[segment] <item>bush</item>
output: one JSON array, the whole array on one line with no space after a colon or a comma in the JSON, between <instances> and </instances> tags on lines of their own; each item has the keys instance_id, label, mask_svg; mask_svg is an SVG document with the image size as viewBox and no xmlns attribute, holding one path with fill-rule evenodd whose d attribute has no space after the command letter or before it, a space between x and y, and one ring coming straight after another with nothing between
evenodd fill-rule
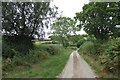
<instances>
[{"instance_id":1,"label":"bush","mask_svg":"<svg viewBox=\"0 0 120 80\"><path fill-rule=\"evenodd\" d=\"M12 58L15 54L13 49L11 49L11 47L4 42L4 45L2 45L2 57L7 58Z\"/></svg>"},{"instance_id":2,"label":"bush","mask_svg":"<svg viewBox=\"0 0 120 80\"><path fill-rule=\"evenodd\" d=\"M96 50L94 43L90 41L87 41L81 45L78 51L81 53L90 54L95 54Z\"/></svg>"},{"instance_id":3,"label":"bush","mask_svg":"<svg viewBox=\"0 0 120 80\"><path fill-rule=\"evenodd\" d=\"M31 64L37 63L41 61L42 60L47 58L49 53L45 51L42 51L30 50L29 54L28 54L25 56L15 56L12 58L3 59L3 63L2 68L3 66L3 71L8 71L13 70L13 67L20 66L29 68L30 66L31 68ZM24 60L24 61L23 62L23 60Z\"/></svg>"},{"instance_id":4,"label":"bush","mask_svg":"<svg viewBox=\"0 0 120 80\"><path fill-rule=\"evenodd\" d=\"M13 70L13 69L18 67L25 68L30 68L32 64L38 63L42 61L41 60L47 59L49 56L60 54L63 52L64 52L65 49L61 46L55 46L49 45L37 44L36 46L35 44L33 49L29 49L28 54L24 55L26 54L21 55L19 54L23 54L18 51L14 49L10 49L12 48L6 45L5 47L9 47L8 48L6 52L7 55L9 53L7 52L8 50L10 55L7 57L3 57L3 63L2 68L3 66L2 70L3 68L3 75L8 71ZM10 57L11 53L16 55L12 56L12 58ZM5 50L4 51L5 53Z\"/></svg>"},{"instance_id":5,"label":"bush","mask_svg":"<svg viewBox=\"0 0 120 80\"><path fill-rule=\"evenodd\" d=\"M2 59L2 70L3 72L9 70L11 70L13 66L12 63L11 59L9 58L5 59Z\"/></svg>"},{"instance_id":6,"label":"bush","mask_svg":"<svg viewBox=\"0 0 120 80\"><path fill-rule=\"evenodd\" d=\"M16 51L18 56L18 54L21 55L25 55L29 53L29 49L32 49L33 45L31 41L31 38L24 36L3 36L2 41L2 56L6 58L12 58L16 55Z\"/></svg>"},{"instance_id":7,"label":"bush","mask_svg":"<svg viewBox=\"0 0 120 80\"><path fill-rule=\"evenodd\" d=\"M80 39L77 43L77 48L79 48L85 41L85 39Z\"/></svg>"},{"instance_id":8,"label":"bush","mask_svg":"<svg viewBox=\"0 0 120 80\"><path fill-rule=\"evenodd\" d=\"M65 48L69 46L69 41L65 36L62 43Z\"/></svg>"},{"instance_id":9,"label":"bush","mask_svg":"<svg viewBox=\"0 0 120 80\"><path fill-rule=\"evenodd\" d=\"M61 48L64 49L60 46L48 46L46 49L47 52L52 55L60 54L62 52Z\"/></svg>"},{"instance_id":10,"label":"bush","mask_svg":"<svg viewBox=\"0 0 120 80\"><path fill-rule=\"evenodd\" d=\"M26 57L20 56L16 56L11 60L13 61L11 61L14 66L23 66L30 67L30 64L27 60L26 62ZM24 59L24 63L23 61Z\"/></svg>"},{"instance_id":11,"label":"bush","mask_svg":"<svg viewBox=\"0 0 120 80\"><path fill-rule=\"evenodd\" d=\"M38 45L34 48L37 50L43 51L43 50L48 52L48 54L53 55L60 54L61 50L61 49L65 49L61 46L57 46L47 45Z\"/></svg>"},{"instance_id":12,"label":"bush","mask_svg":"<svg viewBox=\"0 0 120 80\"><path fill-rule=\"evenodd\" d=\"M45 51L41 50L43 51L37 50L31 50L30 49L29 54L30 55L26 56L26 61L28 61L30 63L37 63L44 59L46 59L49 55L50 54L46 51ZM31 58L32 58L32 59L31 60Z\"/></svg>"},{"instance_id":13,"label":"bush","mask_svg":"<svg viewBox=\"0 0 120 80\"><path fill-rule=\"evenodd\" d=\"M119 61L120 57L120 38L116 38L116 39L109 40L108 42L102 45L103 52L102 50L100 58L101 61L101 65L102 64L105 66L103 67L107 69L107 71L117 72L118 68L118 65L120 67L119 63L120 65L120 59Z\"/></svg>"}]
</instances>

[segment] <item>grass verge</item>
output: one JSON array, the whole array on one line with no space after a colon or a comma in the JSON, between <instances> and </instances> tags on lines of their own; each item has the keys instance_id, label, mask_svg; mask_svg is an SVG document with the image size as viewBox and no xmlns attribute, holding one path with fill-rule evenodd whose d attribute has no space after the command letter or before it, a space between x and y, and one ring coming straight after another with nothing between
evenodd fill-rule
<instances>
[{"instance_id":1,"label":"grass verge","mask_svg":"<svg viewBox=\"0 0 120 80\"><path fill-rule=\"evenodd\" d=\"M106 72L103 67L105 67L101 65L100 62L100 61L95 58L92 58L94 57L86 54L81 54L81 56L85 59L88 64L90 64L90 65L95 72L98 78L118 78L118 76L119 75L115 74L109 72Z\"/></svg>"},{"instance_id":2,"label":"grass verge","mask_svg":"<svg viewBox=\"0 0 120 80\"><path fill-rule=\"evenodd\" d=\"M49 56L47 59L41 61L40 63L32 65L32 68L30 69L16 70L15 68L13 71L6 73L8 74L4 77L7 78L34 78L32 77L37 78L54 78L55 77L61 72L65 65L68 59L71 52L71 50L66 50L61 54Z\"/></svg>"}]
</instances>

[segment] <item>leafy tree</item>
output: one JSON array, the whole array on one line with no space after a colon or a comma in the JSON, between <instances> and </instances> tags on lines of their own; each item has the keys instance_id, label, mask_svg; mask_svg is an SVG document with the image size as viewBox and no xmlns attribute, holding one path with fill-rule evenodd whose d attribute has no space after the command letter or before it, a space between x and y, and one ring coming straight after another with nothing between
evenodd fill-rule
<instances>
[{"instance_id":1,"label":"leafy tree","mask_svg":"<svg viewBox=\"0 0 120 80\"><path fill-rule=\"evenodd\" d=\"M54 20L56 21L52 24L53 34L53 35L58 36L61 38L61 42L63 45L64 47L65 43L66 42L68 41L63 41L68 39L66 39L68 35L73 33L74 35L77 28L75 26L76 22L70 18L66 17L59 17L61 18L57 18L57 20Z\"/></svg>"},{"instance_id":2,"label":"leafy tree","mask_svg":"<svg viewBox=\"0 0 120 80\"><path fill-rule=\"evenodd\" d=\"M76 45L78 41L82 38L83 38L82 35L68 35L69 42L71 42L71 44Z\"/></svg>"},{"instance_id":3,"label":"leafy tree","mask_svg":"<svg viewBox=\"0 0 120 80\"><path fill-rule=\"evenodd\" d=\"M47 28L49 23L50 22L52 17L56 17L55 16L57 13L57 7L53 8L50 8L49 6L50 2L2 2L2 26L3 26L2 28L4 35L12 35L10 36L19 35L31 37L34 37L36 35L39 37L43 37L44 33L43 29L46 25Z\"/></svg>"},{"instance_id":4,"label":"leafy tree","mask_svg":"<svg viewBox=\"0 0 120 80\"><path fill-rule=\"evenodd\" d=\"M113 3L107 2L100 2L102 3L96 2L90 2L90 3L83 6L83 11L78 13L76 13L76 15L75 19L78 20L79 20L80 24L78 25L80 29L81 27L82 29L82 26L86 33L87 33L91 35L93 34L96 38L101 40L105 40L109 38L109 36L119 36L119 34L118 34L120 30L120 28L117 28L116 25L120 25L120 21L118 17L120 16L120 11L119 13L120 8L119 5L120 7L120 2L111 2Z\"/></svg>"},{"instance_id":5,"label":"leafy tree","mask_svg":"<svg viewBox=\"0 0 120 80\"><path fill-rule=\"evenodd\" d=\"M57 12L57 7L52 8L48 5L50 5L50 2L2 2L2 32L4 36L3 35L3 40L2 44L3 44L2 56L5 57L12 57L17 54L24 54L24 55L29 53L29 49L32 49L33 47L32 39L36 36L40 37L38 38L43 38L45 34L44 33L44 27L48 27L49 23L51 22L52 18L55 18L58 13Z\"/></svg>"}]
</instances>

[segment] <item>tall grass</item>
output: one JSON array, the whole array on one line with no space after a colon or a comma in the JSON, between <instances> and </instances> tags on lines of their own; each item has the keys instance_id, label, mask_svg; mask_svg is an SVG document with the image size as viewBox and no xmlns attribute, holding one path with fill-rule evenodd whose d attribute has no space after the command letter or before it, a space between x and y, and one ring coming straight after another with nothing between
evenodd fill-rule
<instances>
[{"instance_id":1,"label":"tall grass","mask_svg":"<svg viewBox=\"0 0 120 80\"><path fill-rule=\"evenodd\" d=\"M60 74L64 67L68 59L71 52L72 51L66 51L68 52L65 51L63 55L59 55L49 56L47 59L43 60L39 63L32 65L32 68L27 70L20 70L22 71L16 70L16 69L10 72L5 76L3 77L10 78L54 78L58 75Z\"/></svg>"},{"instance_id":2,"label":"tall grass","mask_svg":"<svg viewBox=\"0 0 120 80\"><path fill-rule=\"evenodd\" d=\"M5 76L10 72L16 70L22 70L26 69L27 70L32 68L32 65L44 62L45 59L46 61L49 57L53 56L57 56L56 58L56 60L58 56L58 59L60 55L64 55L64 52L66 52L66 49L61 46L57 46L42 44L41 43L37 44L39 43L35 44L37 43L34 44L32 49L29 49L29 52L27 54L23 54L15 49L12 49L12 48L17 46L22 47L19 45L13 45L13 47L9 47L12 45L3 45L5 46L4 49L5 47L4 52L7 53L9 53L11 56L11 54L15 54L13 57L3 58L2 62L3 64L2 63L3 76ZM6 49L6 52L5 51ZM20 55L21 54L23 55Z\"/></svg>"},{"instance_id":3,"label":"tall grass","mask_svg":"<svg viewBox=\"0 0 120 80\"><path fill-rule=\"evenodd\" d=\"M87 41L80 46L79 51L80 53L85 59L93 68L99 76L99 77L108 78L116 78L120 75L117 75L120 73L119 69L118 69L120 65L118 64L120 64L119 60L120 52L120 38L115 38L117 39L109 39L108 41L104 41L103 43L100 42L99 44L99 41L93 41L95 42L89 41Z\"/></svg>"},{"instance_id":4,"label":"tall grass","mask_svg":"<svg viewBox=\"0 0 120 80\"><path fill-rule=\"evenodd\" d=\"M13 62L19 62L19 64L14 63L18 66L12 66L12 68L15 68L13 70L9 71L7 70L3 77L21 78L22 76L22 78L27 77L27 78L30 77L48 78L46 77L51 78L53 78L59 74L62 70L64 67L71 52L71 50L67 50L65 49L61 46L54 46L40 45L36 45L38 46L34 47L34 50L31 50L29 55L24 57L17 57L16 60L15 58ZM49 51L49 50L54 50L50 52ZM30 68L25 67L27 66ZM24 63L23 61L24 59Z\"/></svg>"}]
</instances>

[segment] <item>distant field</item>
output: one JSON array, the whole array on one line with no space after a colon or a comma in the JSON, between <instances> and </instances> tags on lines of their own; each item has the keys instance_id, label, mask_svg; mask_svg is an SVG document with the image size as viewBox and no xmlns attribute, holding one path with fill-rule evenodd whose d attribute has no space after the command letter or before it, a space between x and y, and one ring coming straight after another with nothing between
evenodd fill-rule
<instances>
[{"instance_id":1,"label":"distant field","mask_svg":"<svg viewBox=\"0 0 120 80\"><path fill-rule=\"evenodd\" d=\"M51 41L35 41L35 44L45 43L48 42L53 42Z\"/></svg>"}]
</instances>

